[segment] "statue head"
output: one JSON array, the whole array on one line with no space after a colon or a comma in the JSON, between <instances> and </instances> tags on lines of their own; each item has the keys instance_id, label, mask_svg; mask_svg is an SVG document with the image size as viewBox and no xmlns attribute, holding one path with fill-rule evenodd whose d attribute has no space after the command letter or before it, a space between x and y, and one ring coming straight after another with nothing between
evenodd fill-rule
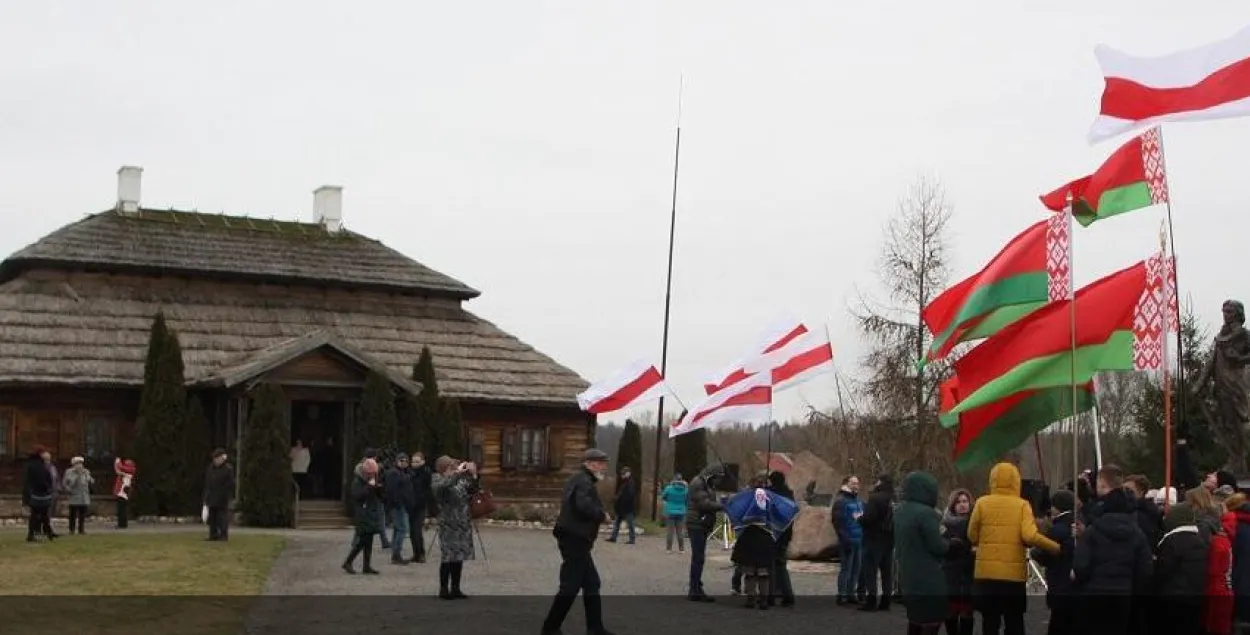
<instances>
[{"instance_id":1,"label":"statue head","mask_svg":"<svg viewBox=\"0 0 1250 635\"><path fill-rule=\"evenodd\" d=\"M1244 325L1246 320L1244 306L1240 301L1232 300L1226 300L1223 304L1222 310L1225 324L1233 324Z\"/></svg>"}]
</instances>

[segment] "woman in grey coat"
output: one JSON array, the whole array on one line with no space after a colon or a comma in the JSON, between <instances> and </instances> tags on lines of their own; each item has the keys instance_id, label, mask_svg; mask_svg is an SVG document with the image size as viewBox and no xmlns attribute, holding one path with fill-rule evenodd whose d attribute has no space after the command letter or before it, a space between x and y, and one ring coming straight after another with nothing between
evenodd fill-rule
<instances>
[{"instance_id":1,"label":"woman in grey coat","mask_svg":"<svg viewBox=\"0 0 1250 635\"><path fill-rule=\"evenodd\" d=\"M459 461L448 456L440 456L435 463L435 473L432 478L432 491L439 507L437 535L441 546L440 583L439 597L446 600L468 598L461 590L462 563L475 558L472 518L470 514L470 501L477 488L477 473L475 464Z\"/></svg>"},{"instance_id":2,"label":"woman in grey coat","mask_svg":"<svg viewBox=\"0 0 1250 635\"><path fill-rule=\"evenodd\" d=\"M71 467L66 472L63 478L62 490L68 494L69 516L69 533L85 534L85 521L90 503L90 489L94 482L90 472L84 465L84 459L76 455L71 461Z\"/></svg>"}]
</instances>

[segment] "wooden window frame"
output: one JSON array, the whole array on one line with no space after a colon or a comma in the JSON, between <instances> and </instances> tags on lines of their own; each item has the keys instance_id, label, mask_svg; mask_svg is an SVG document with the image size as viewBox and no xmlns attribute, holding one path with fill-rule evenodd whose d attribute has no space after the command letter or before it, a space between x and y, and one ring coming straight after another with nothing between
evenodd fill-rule
<instances>
[{"instance_id":1,"label":"wooden window frame","mask_svg":"<svg viewBox=\"0 0 1250 635\"><path fill-rule=\"evenodd\" d=\"M469 441L468 448L469 460L479 466L484 466L485 448L485 433L481 430L473 429L468 432Z\"/></svg>"},{"instance_id":2,"label":"wooden window frame","mask_svg":"<svg viewBox=\"0 0 1250 635\"><path fill-rule=\"evenodd\" d=\"M79 416L81 423L81 447L76 453L81 455L90 462L97 464L101 461L111 464L117 453L117 435L118 421L112 414L103 412L83 411ZM89 452L89 439L93 436L89 433L90 425L94 421L103 421L106 428L104 441L104 454L97 456L92 456Z\"/></svg>"},{"instance_id":3,"label":"wooden window frame","mask_svg":"<svg viewBox=\"0 0 1250 635\"><path fill-rule=\"evenodd\" d=\"M518 424L505 427L502 431L500 450L500 462L502 470L516 472L546 472L553 471L549 454L550 425L524 425ZM524 454L526 435L530 436L531 443L529 457Z\"/></svg>"},{"instance_id":4,"label":"wooden window frame","mask_svg":"<svg viewBox=\"0 0 1250 635\"><path fill-rule=\"evenodd\" d=\"M0 406L0 416L7 415L7 424L0 429L0 442L4 443L0 450L0 461L10 459L14 459L19 458L17 444L17 427L18 411L16 407Z\"/></svg>"}]
</instances>

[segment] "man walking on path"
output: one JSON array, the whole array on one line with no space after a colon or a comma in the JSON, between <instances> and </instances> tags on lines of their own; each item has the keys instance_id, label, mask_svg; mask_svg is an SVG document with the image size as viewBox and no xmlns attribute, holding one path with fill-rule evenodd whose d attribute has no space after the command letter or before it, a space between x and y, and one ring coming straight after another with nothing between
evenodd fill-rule
<instances>
[{"instance_id":1,"label":"man walking on path","mask_svg":"<svg viewBox=\"0 0 1250 635\"><path fill-rule=\"evenodd\" d=\"M408 455L401 452L396 457L395 466L386 471L383 490L386 505L392 519L394 535L391 542L392 552L391 563L395 565L405 565L409 564L402 556L404 543L409 531L409 520L416 501L416 493L413 487Z\"/></svg>"},{"instance_id":2,"label":"man walking on path","mask_svg":"<svg viewBox=\"0 0 1250 635\"><path fill-rule=\"evenodd\" d=\"M234 468L227 462L228 456L224 449L219 448L214 450L211 463L207 469L205 481L204 504L208 509L207 520L210 541L227 541L229 532L229 505L235 490L235 479Z\"/></svg>"},{"instance_id":3,"label":"man walking on path","mask_svg":"<svg viewBox=\"0 0 1250 635\"><path fill-rule=\"evenodd\" d=\"M609 521L595 484L605 477L609 457L604 452L593 448L586 451L583 457L583 466L568 479L563 491L561 507L556 525L553 531L562 559L559 575L559 589L542 627L542 635L558 635L562 633L561 627L580 590L583 596L588 635L612 635L603 625L602 617L601 580L593 559L592 550L601 525Z\"/></svg>"},{"instance_id":4,"label":"man walking on path","mask_svg":"<svg viewBox=\"0 0 1250 635\"><path fill-rule=\"evenodd\" d=\"M636 537L635 522L635 513L638 489L636 482L632 477L631 471L628 466L623 466L617 484L614 505L614 509L616 516L608 542L616 543L622 521L628 525L628 544L635 544Z\"/></svg>"}]
</instances>

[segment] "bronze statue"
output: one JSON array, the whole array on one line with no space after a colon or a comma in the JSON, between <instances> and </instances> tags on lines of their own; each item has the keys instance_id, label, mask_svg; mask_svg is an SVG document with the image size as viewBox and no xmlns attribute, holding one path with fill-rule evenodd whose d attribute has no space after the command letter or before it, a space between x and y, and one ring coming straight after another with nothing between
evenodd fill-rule
<instances>
[{"instance_id":1,"label":"bronze statue","mask_svg":"<svg viewBox=\"0 0 1250 635\"><path fill-rule=\"evenodd\" d=\"M1245 327L1245 311L1242 302L1227 299L1222 308L1224 323L1214 342L1212 355L1198 382L1199 396L1205 403L1209 395L1215 408L1204 407L1215 438L1228 452L1228 468L1239 477L1247 476L1246 425L1250 420L1250 384L1247 380L1246 368L1250 361L1250 332Z\"/></svg>"}]
</instances>

